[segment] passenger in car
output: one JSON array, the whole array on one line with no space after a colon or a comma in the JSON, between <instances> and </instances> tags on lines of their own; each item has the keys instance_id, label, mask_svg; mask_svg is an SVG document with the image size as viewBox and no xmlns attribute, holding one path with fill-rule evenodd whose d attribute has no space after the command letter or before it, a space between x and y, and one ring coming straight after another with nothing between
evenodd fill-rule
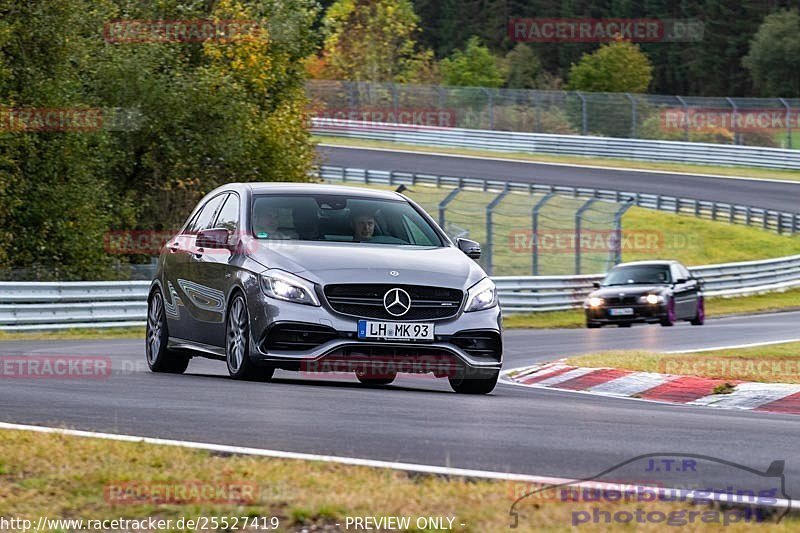
<instances>
[{"instance_id":1,"label":"passenger in car","mask_svg":"<svg viewBox=\"0 0 800 533\"><path fill-rule=\"evenodd\" d=\"M279 227L280 221L280 214L278 209L270 206L262 206L260 209L256 207L253 220L253 230L257 238L275 239L279 240L288 239L298 239L298 233L292 229L282 228Z\"/></svg>"}]
</instances>

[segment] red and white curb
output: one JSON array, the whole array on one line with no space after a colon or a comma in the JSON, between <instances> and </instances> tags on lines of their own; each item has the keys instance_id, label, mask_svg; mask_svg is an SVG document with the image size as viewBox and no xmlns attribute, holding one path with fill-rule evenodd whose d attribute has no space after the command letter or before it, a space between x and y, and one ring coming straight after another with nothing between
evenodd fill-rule
<instances>
[{"instance_id":1,"label":"red and white curb","mask_svg":"<svg viewBox=\"0 0 800 533\"><path fill-rule=\"evenodd\" d=\"M615 397L623 397L660 402L731 409L741 409L779 413L800 414L800 384L760 383L634 371L610 368L590 368L567 365L562 361L514 369L503 372L503 381L510 384L535 388L546 388L587 393ZM726 384L733 385L732 391L721 394L713 394L716 388Z\"/></svg>"}]
</instances>

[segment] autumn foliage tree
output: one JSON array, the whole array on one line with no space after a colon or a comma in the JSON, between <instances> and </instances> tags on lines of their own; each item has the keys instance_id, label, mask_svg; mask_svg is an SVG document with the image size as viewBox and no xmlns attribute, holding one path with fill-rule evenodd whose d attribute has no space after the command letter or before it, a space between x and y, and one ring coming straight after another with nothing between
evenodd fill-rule
<instances>
[{"instance_id":1,"label":"autumn foliage tree","mask_svg":"<svg viewBox=\"0 0 800 533\"><path fill-rule=\"evenodd\" d=\"M419 19L410 0L337 0L328 8L323 23L326 34L322 52L324 64L324 77L331 79L383 82L417 82L431 69L432 53L419 47L416 41Z\"/></svg>"},{"instance_id":2,"label":"autumn foliage tree","mask_svg":"<svg viewBox=\"0 0 800 533\"><path fill-rule=\"evenodd\" d=\"M88 131L0 130L0 270L6 272L35 266L41 276L68 279L108 278L115 262L150 259L146 257L122 257L106 252L103 236L111 229L175 229L198 199L214 187L230 181L306 181L315 153L303 116L306 105L304 60L314 49L312 26L317 12L313 0L202 1L164 0L156 3L121 0L39 0L31 2L0 0L0 106L19 108L89 108L130 110L139 118L129 127L104 127ZM111 20L254 21L253 32L227 38L192 41L130 41L109 39L103 31Z\"/></svg>"}]
</instances>

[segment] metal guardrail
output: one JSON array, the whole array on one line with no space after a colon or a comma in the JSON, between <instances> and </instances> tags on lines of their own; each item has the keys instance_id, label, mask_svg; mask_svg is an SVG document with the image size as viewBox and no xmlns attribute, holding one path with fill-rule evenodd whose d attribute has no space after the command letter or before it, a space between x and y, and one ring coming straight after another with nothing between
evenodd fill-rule
<instances>
[{"instance_id":1,"label":"metal guardrail","mask_svg":"<svg viewBox=\"0 0 800 533\"><path fill-rule=\"evenodd\" d=\"M150 282L135 281L131 282L60 282L48 283L26 282L0 282L0 330L12 331L58 329L85 327L95 328L106 327L143 326L146 316L146 298ZM693 267L690 271L702 280L705 294L709 296L739 296L800 287L800 255L775 259ZM592 287L592 282L602 280L603 274L576 276L549 276L495 277L502 309L506 313L535 312L573 309L579 307Z\"/></svg>"},{"instance_id":2,"label":"metal guardrail","mask_svg":"<svg viewBox=\"0 0 800 533\"><path fill-rule=\"evenodd\" d=\"M468 148L499 151L618 158L647 161L800 170L800 151L786 149L675 141L653 140L482 130L368 122L321 118L313 118L312 129L315 134L429 146Z\"/></svg>"},{"instance_id":3,"label":"metal guardrail","mask_svg":"<svg viewBox=\"0 0 800 533\"><path fill-rule=\"evenodd\" d=\"M99 281L95 282L0 282L0 330L14 331L77 328L123 327L144 325L150 281Z\"/></svg>"},{"instance_id":4,"label":"metal guardrail","mask_svg":"<svg viewBox=\"0 0 800 533\"><path fill-rule=\"evenodd\" d=\"M619 202L630 202L639 207L664 211L676 214L687 214L702 218L752 226L774 231L780 234L791 234L800 233L800 214L772 210L751 206L704 200L616 190L551 185L435 175L431 174L347 168L332 166L320 166L319 171L319 178L331 181L389 185L408 185L423 184L441 187L455 187L479 189L485 191L501 192L507 187L510 192L520 192L534 194L546 194L553 193L566 195L576 198L595 198Z\"/></svg>"}]
</instances>

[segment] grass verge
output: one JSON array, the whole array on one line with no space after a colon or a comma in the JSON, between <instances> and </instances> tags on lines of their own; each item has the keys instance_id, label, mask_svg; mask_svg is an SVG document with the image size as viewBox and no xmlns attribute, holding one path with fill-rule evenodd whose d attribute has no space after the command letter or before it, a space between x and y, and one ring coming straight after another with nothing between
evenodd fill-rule
<instances>
[{"instance_id":1,"label":"grass verge","mask_svg":"<svg viewBox=\"0 0 800 533\"><path fill-rule=\"evenodd\" d=\"M124 328L99 328L95 329L85 328L81 328L47 331L32 331L16 332L0 331L0 341L35 340L73 340L96 339L144 339L145 331L145 327L128 327Z\"/></svg>"},{"instance_id":2,"label":"grass verge","mask_svg":"<svg viewBox=\"0 0 800 533\"><path fill-rule=\"evenodd\" d=\"M344 138L329 136L314 136L314 140L320 143L341 146L411 150L421 152L441 153L513 160L623 168L684 173L689 174L700 174L794 181L800 181L800 172L791 170L778 170L749 167L741 167L651 162L612 158L571 156L531 153L500 152L498 151L448 147L434 147L386 141L378 141Z\"/></svg>"},{"instance_id":3,"label":"grass verge","mask_svg":"<svg viewBox=\"0 0 800 533\"><path fill-rule=\"evenodd\" d=\"M625 351L605 352L568 358L568 364L586 367L611 367L646 372L654 372L703 377L716 379L776 383L800 383L800 342L786 343L736 349L729 349L677 354L669 354L640 351Z\"/></svg>"},{"instance_id":4,"label":"grass verge","mask_svg":"<svg viewBox=\"0 0 800 533\"><path fill-rule=\"evenodd\" d=\"M800 290L761 294L751 296L732 298L715 297L706 299L706 314L710 317L719 317L742 314L763 313L781 311L800 310ZM504 328L574 328L583 327L585 323L583 310L577 310L537 313L505 315L503 319Z\"/></svg>"},{"instance_id":5,"label":"grass verge","mask_svg":"<svg viewBox=\"0 0 800 533\"><path fill-rule=\"evenodd\" d=\"M37 522L39 517L93 520L158 518L167 519L206 517L277 517L280 531L343 531L348 517L410 517L410 531L434 530L416 524L418 517L454 517L452 530L470 532L507 530L510 524L509 509L515 499L538 488L530 484L442 477L319 462L219 455L200 450L9 430L0 431L0 516L24 518ZM699 514L688 530L718 529L707 513L716 513L719 520L724 518L720 511L713 511L705 506L662 502L642 504L629 501L558 502L556 494L542 493L526 497L518 507L521 531L548 530L571 531L576 512L598 509L611 512L641 510L666 513L686 521L688 511ZM156 502L147 490L183 497L180 488L188 485L202 490L223 486L247 487L239 501L220 502L220 493L214 492L215 502L205 502L195 496L187 501ZM581 531L607 531L609 525L603 522L582 524ZM636 530L663 531L663 520L659 523L637 524ZM773 528L777 531L790 531L799 524L789 518ZM745 531L753 525L734 523L729 531ZM131 496L145 496L131 504ZM129 491L119 492L125 482Z\"/></svg>"}]
</instances>

